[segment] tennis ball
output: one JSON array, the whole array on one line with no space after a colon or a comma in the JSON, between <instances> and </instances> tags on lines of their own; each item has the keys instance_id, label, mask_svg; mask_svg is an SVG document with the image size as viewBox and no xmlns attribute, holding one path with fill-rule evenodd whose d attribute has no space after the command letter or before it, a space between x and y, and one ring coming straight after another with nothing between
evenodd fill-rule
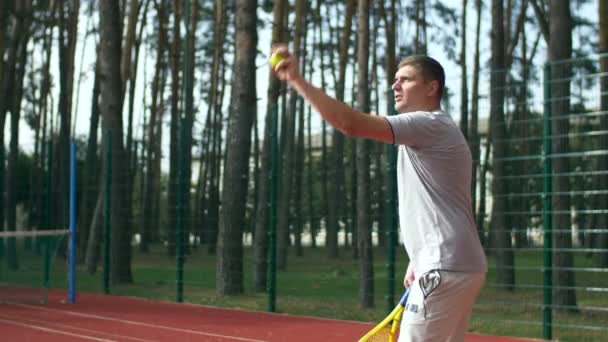
<instances>
[{"instance_id":1,"label":"tennis ball","mask_svg":"<svg viewBox=\"0 0 608 342\"><path fill-rule=\"evenodd\" d=\"M271 68L274 70L278 63L285 59L285 55L277 53L273 53L270 58L269 63Z\"/></svg>"}]
</instances>

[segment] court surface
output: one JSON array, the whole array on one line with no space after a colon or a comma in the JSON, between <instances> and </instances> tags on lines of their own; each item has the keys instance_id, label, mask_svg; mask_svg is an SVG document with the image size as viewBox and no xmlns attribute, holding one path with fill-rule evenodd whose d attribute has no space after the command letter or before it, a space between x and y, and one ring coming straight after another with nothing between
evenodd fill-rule
<instances>
[{"instance_id":1,"label":"court surface","mask_svg":"<svg viewBox=\"0 0 608 342\"><path fill-rule=\"evenodd\" d=\"M59 298L65 298L65 294L52 292L49 297L49 303L45 305L33 304L0 304L0 340L5 342L44 341L48 342L97 341L143 342L156 341L182 342L193 341L297 342L312 341L356 341L374 325L369 323L333 320L277 314L236 310L154 301L124 297L80 293L75 304L64 304ZM466 342L508 342L525 341L518 339L469 334Z\"/></svg>"}]
</instances>

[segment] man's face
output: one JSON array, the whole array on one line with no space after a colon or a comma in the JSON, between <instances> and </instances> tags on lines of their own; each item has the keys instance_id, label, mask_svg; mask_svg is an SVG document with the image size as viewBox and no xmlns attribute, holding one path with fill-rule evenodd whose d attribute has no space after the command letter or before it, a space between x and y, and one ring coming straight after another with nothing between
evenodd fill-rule
<instances>
[{"instance_id":1,"label":"man's face","mask_svg":"<svg viewBox=\"0 0 608 342\"><path fill-rule=\"evenodd\" d=\"M437 89L437 81L426 82L416 67L409 65L405 65L398 70L395 76L395 81L392 86L394 94L395 108L397 112L402 113L425 110L428 111L437 109L438 104L436 95Z\"/></svg>"}]
</instances>

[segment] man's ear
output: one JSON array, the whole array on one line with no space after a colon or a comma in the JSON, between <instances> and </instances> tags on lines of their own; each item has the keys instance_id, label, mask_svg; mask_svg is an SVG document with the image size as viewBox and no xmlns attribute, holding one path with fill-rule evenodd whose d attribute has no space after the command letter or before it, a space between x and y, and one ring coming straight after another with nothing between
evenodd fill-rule
<instances>
[{"instance_id":1,"label":"man's ear","mask_svg":"<svg viewBox=\"0 0 608 342\"><path fill-rule=\"evenodd\" d=\"M428 87L428 93L426 93L430 96L436 96L438 95L439 87L439 82L436 80L432 80L427 83Z\"/></svg>"}]
</instances>

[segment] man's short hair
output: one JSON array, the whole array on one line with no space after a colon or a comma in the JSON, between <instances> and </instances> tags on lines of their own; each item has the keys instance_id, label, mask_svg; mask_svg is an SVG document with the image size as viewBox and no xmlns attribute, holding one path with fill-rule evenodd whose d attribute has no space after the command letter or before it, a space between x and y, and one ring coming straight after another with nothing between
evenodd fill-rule
<instances>
[{"instance_id":1,"label":"man's short hair","mask_svg":"<svg viewBox=\"0 0 608 342\"><path fill-rule=\"evenodd\" d=\"M402 59L399 64L398 69L404 66L409 65L415 67L422 75L425 81L437 81L439 84L438 92L439 98L440 100L444 92L445 82L445 73L443 68L440 63L436 60L428 56L424 55L412 55Z\"/></svg>"}]
</instances>

